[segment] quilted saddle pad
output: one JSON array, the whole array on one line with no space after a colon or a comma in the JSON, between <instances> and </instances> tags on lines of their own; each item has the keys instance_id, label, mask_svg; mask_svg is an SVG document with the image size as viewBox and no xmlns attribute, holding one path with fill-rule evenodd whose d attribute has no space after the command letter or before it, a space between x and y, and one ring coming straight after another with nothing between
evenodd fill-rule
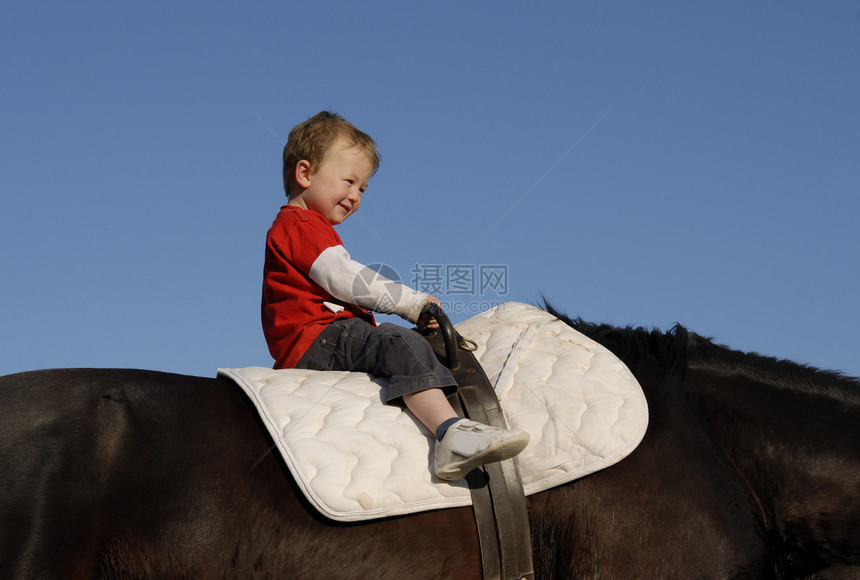
<instances>
[{"instance_id":1,"label":"quilted saddle pad","mask_svg":"<svg viewBox=\"0 0 860 580\"><path fill-rule=\"evenodd\" d=\"M433 435L406 410L381 403L380 392L387 380L362 373L250 367L242 369L219 369L219 375L233 379L252 400L299 487L322 514L337 521L355 521L472 504L465 481L449 483L436 479L432 472ZM459 334L477 343L476 355L499 396L509 426L529 431L531 442L516 459L527 495L577 479L620 461L634 450L644 436L648 421L647 405L640 386L624 364L606 349L541 309L511 301L456 325Z\"/></svg>"}]
</instances>

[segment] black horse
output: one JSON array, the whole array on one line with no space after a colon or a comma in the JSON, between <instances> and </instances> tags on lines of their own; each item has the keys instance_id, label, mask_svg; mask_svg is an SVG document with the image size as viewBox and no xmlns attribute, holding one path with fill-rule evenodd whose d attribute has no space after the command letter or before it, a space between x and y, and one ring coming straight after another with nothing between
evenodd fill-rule
<instances>
[{"instance_id":1,"label":"black horse","mask_svg":"<svg viewBox=\"0 0 860 580\"><path fill-rule=\"evenodd\" d=\"M136 370L73 369L32 372L0 377L0 578L192 578L283 577L480 578L481 568L476 531L470 507L444 510L362 524L341 524L324 519L305 503L245 395L231 381ZM564 318L573 327L608 347L627 364L642 386L649 402L650 424L644 441L628 459L588 477L528 498L537 578L860 578L860 381L759 355L737 353L678 327L669 332L593 325Z\"/></svg>"}]
</instances>

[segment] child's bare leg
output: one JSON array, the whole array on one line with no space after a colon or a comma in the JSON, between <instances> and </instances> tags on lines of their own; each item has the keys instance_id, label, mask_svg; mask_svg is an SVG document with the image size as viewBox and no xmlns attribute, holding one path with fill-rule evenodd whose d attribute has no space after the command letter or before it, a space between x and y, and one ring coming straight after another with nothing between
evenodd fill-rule
<instances>
[{"instance_id":1,"label":"child's bare leg","mask_svg":"<svg viewBox=\"0 0 860 580\"><path fill-rule=\"evenodd\" d=\"M405 395L402 397L404 402L407 407L431 432L435 434L439 426L447 420L458 416L451 406L442 390L438 388L429 389Z\"/></svg>"}]
</instances>

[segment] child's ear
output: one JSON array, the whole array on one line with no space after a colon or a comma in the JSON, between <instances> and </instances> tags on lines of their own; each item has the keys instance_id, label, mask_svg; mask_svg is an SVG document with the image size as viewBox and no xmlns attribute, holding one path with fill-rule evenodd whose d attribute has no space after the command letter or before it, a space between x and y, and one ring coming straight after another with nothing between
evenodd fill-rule
<instances>
[{"instance_id":1,"label":"child's ear","mask_svg":"<svg viewBox=\"0 0 860 580\"><path fill-rule=\"evenodd\" d=\"M295 179L298 186L306 190L310 185L313 172L310 162L306 160L300 160L297 164L295 170Z\"/></svg>"}]
</instances>

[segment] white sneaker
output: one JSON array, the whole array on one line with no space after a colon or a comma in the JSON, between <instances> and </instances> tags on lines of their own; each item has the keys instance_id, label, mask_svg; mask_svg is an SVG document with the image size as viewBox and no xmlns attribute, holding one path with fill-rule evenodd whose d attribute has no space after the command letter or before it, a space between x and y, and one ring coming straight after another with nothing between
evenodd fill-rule
<instances>
[{"instance_id":1,"label":"white sneaker","mask_svg":"<svg viewBox=\"0 0 860 580\"><path fill-rule=\"evenodd\" d=\"M449 427L443 439L435 444L434 470L438 478L450 481L462 479L473 469L485 464L504 460L515 456L525 448L529 441L529 434L517 429L506 430L486 425L466 419L462 419Z\"/></svg>"}]
</instances>

